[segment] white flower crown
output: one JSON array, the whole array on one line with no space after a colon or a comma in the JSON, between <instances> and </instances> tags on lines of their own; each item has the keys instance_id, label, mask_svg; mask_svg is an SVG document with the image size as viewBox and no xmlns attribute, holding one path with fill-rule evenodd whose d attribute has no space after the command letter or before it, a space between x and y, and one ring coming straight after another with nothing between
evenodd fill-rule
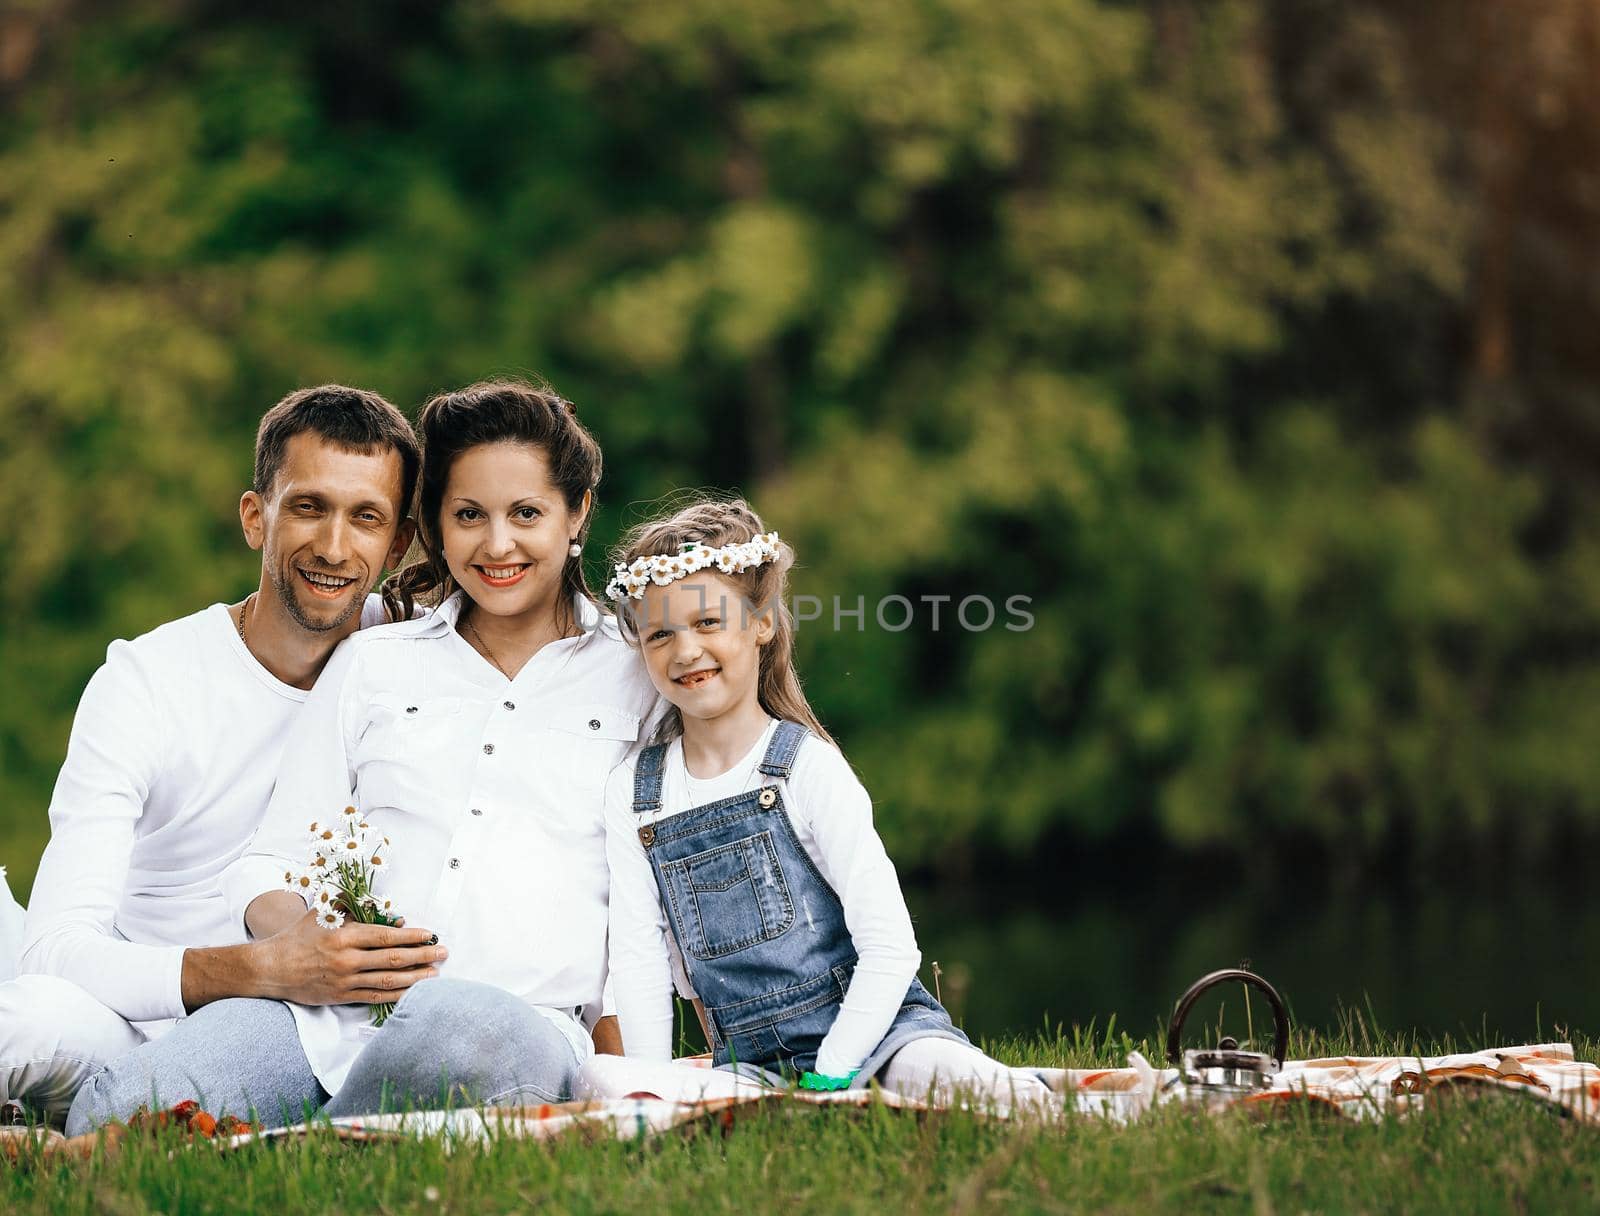
<instances>
[{"instance_id":1,"label":"white flower crown","mask_svg":"<svg viewBox=\"0 0 1600 1216\"><path fill-rule=\"evenodd\" d=\"M697 572L714 566L721 574L734 574L758 567L780 556L779 535L776 531L755 536L752 541L713 548L694 541L684 543L676 555L660 554L641 556L628 565L616 564L614 577L606 586L606 595L615 601L624 598L642 599L649 585L664 586Z\"/></svg>"}]
</instances>

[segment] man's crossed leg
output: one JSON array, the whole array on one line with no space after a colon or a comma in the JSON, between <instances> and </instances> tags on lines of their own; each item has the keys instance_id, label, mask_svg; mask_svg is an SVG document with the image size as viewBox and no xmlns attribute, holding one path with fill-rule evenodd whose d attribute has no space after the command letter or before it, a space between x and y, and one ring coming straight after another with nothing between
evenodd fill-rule
<instances>
[{"instance_id":1,"label":"man's crossed leg","mask_svg":"<svg viewBox=\"0 0 1600 1216\"><path fill-rule=\"evenodd\" d=\"M235 998L208 1004L162 1037L118 1059L83 1084L67 1118L68 1135L83 1134L104 1123L127 1117L143 1105L161 1109L192 1098L213 1115L233 1114L271 1128L298 1122L317 1111L331 1116L481 1104L494 1106L567 1100L572 1094L582 1062L556 1024L510 993L485 983L431 978L407 990L388 1019L366 1045L337 1095L330 1096L311 1071L288 1004L270 1000Z\"/></svg>"},{"instance_id":2,"label":"man's crossed leg","mask_svg":"<svg viewBox=\"0 0 1600 1216\"><path fill-rule=\"evenodd\" d=\"M146 1040L141 1031L75 984L51 975L26 975L0 984L0 1103L23 1099L49 1122L60 1125L80 1085L111 1060L135 1049Z\"/></svg>"}]
</instances>

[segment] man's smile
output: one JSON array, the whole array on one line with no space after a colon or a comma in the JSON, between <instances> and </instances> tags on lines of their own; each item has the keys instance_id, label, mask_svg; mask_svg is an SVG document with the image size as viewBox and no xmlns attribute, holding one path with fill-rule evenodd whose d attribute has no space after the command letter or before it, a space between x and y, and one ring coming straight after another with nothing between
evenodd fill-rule
<instances>
[{"instance_id":1,"label":"man's smile","mask_svg":"<svg viewBox=\"0 0 1600 1216\"><path fill-rule=\"evenodd\" d=\"M321 598L333 599L341 596L346 589L358 580L354 577L339 576L297 567L296 572L304 584L309 587L314 594Z\"/></svg>"}]
</instances>

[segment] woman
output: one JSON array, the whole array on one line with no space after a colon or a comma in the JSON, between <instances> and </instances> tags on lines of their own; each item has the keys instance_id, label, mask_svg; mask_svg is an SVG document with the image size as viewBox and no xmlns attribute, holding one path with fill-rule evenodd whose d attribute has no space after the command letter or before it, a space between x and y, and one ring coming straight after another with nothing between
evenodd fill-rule
<instances>
[{"instance_id":1,"label":"woman","mask_svg":"<svg viewBox=\"0 0 1600 1216\"><path fill-rule=\"evenodd\" d=\"M424 559L393 578L385 595L396 623L354 634L333 657L296 723L267 815L250 848L223 876L224 893L256 938L294 929L310 914L300 896L282 889L285 872L304 866L310 821L333 818L349 803L388 840L382 892L411 925L431 929L445 957L424 975L375 972L374 994L404 989L393 1014L378 1028L367 1006L307 1006L260 1000L229 1000L207 1006L159 1042L118 1062L85 1087L72 1113L78 1127L126 1115L156 1093L163 1104L194 1097L214 1112L254 1110L262 1123L296 1118L307 1105L335 1115L466 1100L495 1104L566 1099L592 1047L579 1015L600 1005L605 968L607 885L602 799L605 777L656 714L657 698L641 663L593 601L580 561L601 469L600 449L559 395L517 383L494 381L435 397L418 418L424 450L417 512ZM410 620L415 598L438 599L433 611Z\"/></svg>"}]
</instances>

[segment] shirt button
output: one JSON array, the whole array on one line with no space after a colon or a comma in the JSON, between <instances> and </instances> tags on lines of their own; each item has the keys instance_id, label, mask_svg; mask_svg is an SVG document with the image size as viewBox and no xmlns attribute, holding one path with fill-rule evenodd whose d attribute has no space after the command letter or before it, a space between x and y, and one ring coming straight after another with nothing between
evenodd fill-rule
<instances>
[{"instance_id":1,"label":"shirt button","mask_svg":"<svg viewBox=\"0 0 1600 1216\"><path fill-rule=\"evenodd\" d=\"M599 730L601 727L601 722L597 719L592 719L587 723L590 730Z\"/></svg>"},{"instance_id":2,"label":"shirt button","mask_svg":"<svg viewBox=\"0 0 1600 1216\"><path fill-rule=\"evenodd\" d=\"M471 816L481 817L483 814L482 808L474 807L470 811Z\"/></svg>"},{"instance_id":3,"label":"shirt button","mask_svg":"<svg viewBox=\"0 0 1600 1216\"><path fill-rule=\"evenodd\" d=\"M483 753L487 755L492 755L496 749L492 743L485 743L483 746Z\"/></svg>"},{"instance_id":4,"label":"shirt button","mask_svg":"<svg viewBox=\"0 0 1600 1216\"><path fill-rule=\"evenodd\" d=\"M514 711L516 707L514 702L507 700L502 703L504 708L509 711Z\"/></svg>"},{"instance_id":5,"label":"shirt button","mask_svg":"<svg viewBox=\"0 0 1600 1216\"><path fill-rule=\"evenodd\" d=\"M452 870L456 870L460 868L461 862L459 858L451 858L449 861L449 866Z\"/></svg>"},{"instance_id":6,"label":"shirt button","mask_svg":"<svg viewBox=\"0 0 1600 1216\"><path fill-rule=\"evenodd\" d=\"M406 714L411 715L418 713L418 707L413 705L406 707L405 712Z\"/></svg>"}]
</instances>

